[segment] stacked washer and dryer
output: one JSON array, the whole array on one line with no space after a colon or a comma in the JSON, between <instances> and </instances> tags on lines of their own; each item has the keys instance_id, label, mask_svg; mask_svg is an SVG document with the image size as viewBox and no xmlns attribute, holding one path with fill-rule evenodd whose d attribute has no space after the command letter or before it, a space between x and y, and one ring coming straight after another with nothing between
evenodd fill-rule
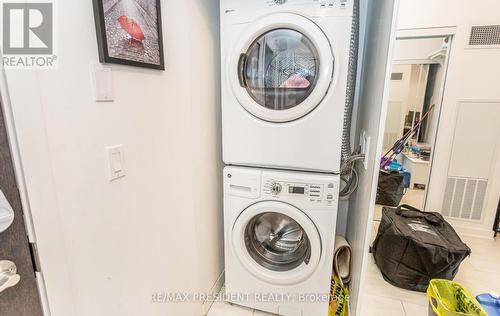
<instances>
[{"instance_id":1,"label":"stacked washer and dryer","mask_svg":"<svg viewBox=\"0 0 500 316\"><path fill-rule=\"evenodd\" d=\"M227 165L224 170L225 264L226 296L232 303L281 315L328 316L328 296L330 289L340 182L341 151L344 128L344 115L348 82L354 0L221 0L223 160Z\"/></svg>"}]
</instances>

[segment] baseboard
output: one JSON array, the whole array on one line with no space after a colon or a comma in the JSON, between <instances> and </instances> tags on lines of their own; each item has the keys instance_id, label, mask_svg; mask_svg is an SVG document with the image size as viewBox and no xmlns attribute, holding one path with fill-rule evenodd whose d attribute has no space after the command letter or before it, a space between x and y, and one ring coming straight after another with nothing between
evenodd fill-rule
<instances>
[{"instance_id":1,"label":"baseboard","mask_svg":"<svg viewBox=\"0 0 500 316\"><path fill-rule=\"evenodd\" d=\"M225 279L225 275L223 270L222 272L209 292L207 293L209 297L213 297L220 292L224 284ZM202 304L202 316L206 316L210 310L213 304L213 300L205 300Z\"/></svg>"},{"instance_id":2,"label":"baseboard","mask_svg":"<svg viewBox=\"0 0 500 316\"><path fill-rule=\"evenodd\" d=\"M39 295L40 295L42 308L44 316L51 316L50 308L49 307L49 303L46 290L44 278L42 273L40 272L35 272Z\"/></svg>"},{"instance_id":3,"label":"baseboard","mask_svg":"<svg viewBox=\"0 0 500 316\"><path fill-rule=\"evenodd\" d=\"M459 236L464 237L471 237L483 239L487 239L491 240L494 239L494 234L493 230L489 230L477 228L454 225L454 228L459 235Z\"/></svg>"}]
</instances>

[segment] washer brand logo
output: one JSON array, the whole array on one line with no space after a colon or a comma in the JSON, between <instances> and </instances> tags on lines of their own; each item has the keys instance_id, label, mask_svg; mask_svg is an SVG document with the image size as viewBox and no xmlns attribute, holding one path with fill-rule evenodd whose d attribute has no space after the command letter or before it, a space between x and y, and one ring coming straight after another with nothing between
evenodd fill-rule
<instances>
[{"instance_id":1,"label":"washer brand logo","mask_svg":"<svg viewBox=\"0 0 500 316\"><path fill-rule=\"evenodd\" d=\"M9 2L4 2L2 6L2 38L3 56L2 61L3 67L34 67L38 68L49 67L53 67L54 63L57 58L54 54L54 13L53 2L44 2L29 3Z\"/></svg>"}]
</instances>

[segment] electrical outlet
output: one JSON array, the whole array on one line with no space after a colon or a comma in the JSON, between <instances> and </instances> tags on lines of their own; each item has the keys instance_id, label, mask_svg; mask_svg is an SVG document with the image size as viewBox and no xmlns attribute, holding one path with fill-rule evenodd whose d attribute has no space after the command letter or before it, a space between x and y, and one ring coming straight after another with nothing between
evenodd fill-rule
<instances>
[{"instance_id":1,"label":"electrical outlet","mask_svg":"<svg viewBox=\"0 0 500 316\"><path fill-rule=\"evenodd\" d=\"M364 165L366 171L368 168L368 160L370 152L371 141L371 137L369 136L365 136L365 157L363 161L363 165Z\"/></svg>"},{"instance_id":2,"label":"electrical outlet","mask_svg":"<svg viewBox=\"0 0 500 316\"><path fill-rule=\"evenodd\" d=\"M365 154L365 136L366 134L364 130L363 130L360 135L360 139L359 140L360 144L359 145L360 149L360 153L363 154Z\"/></svg>"},{"instance_id":3,"label":"electrical outlet","mask_svg":"<svg viewBox=\"0 0 500 316\"><path fill-rule=\"evenodd\" d=\"M363 164L366 171L368 168L368 157L370 152L371 138L365 131L363 131L361 132L360 141L361 153L366 156L365 157L363 161Z\"/></svg>"},{"instance_id":4,"label":"electrical outlet","mask_svg":"<svg viewBox=\"0 0 500 316\"><path fill-rule=\"evenodd\" d=\"M95 97L95 101L100 102L110 102L114 101L114 92L112 70L110 67L106 67L100 64L91 63L91 72L92 76L91 80L93 85Z\"/></svg>"}]
</instances>

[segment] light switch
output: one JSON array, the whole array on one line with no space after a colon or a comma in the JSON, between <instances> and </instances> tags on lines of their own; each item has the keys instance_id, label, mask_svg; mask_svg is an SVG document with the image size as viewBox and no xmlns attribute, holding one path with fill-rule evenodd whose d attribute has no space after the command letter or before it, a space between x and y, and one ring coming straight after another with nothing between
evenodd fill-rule
<instances>
[{"instance_id":1,"label":"light switch","mask_svg":"<svg viewBox=\"0 0 500 316\"><path fill-rule=\"evenodd\" d=\"M126 174L124 164L124 154L122 144L117 146L107 147L106 149L108 157L109 171L109 180L112 181L124 177Z\"/></svg>"},{"instance_id":2,"label":"light switch","mask_svg":"<svg viewBox=\"0 0 500 316\"><path fill-rule=\"evenodd\" d=\"M93 64L91 68L92 70L92 80L94 85L95 99L98 102L110 102L114 101L114 95L113 80L112 71L110 67L105 67L100 64Z\"/></svg>"},{"instance_id":3,"label":"light switch","mask_svg":"<svg viewBox=\"0 0 500 316\"><path fill-rule=\"evenodd\" d=\"M121 153L117 152L113 153L112 154L112 169L115 174L118 173L122 172L123 170L121 158Z\"/></svg>"}]
</instances>

